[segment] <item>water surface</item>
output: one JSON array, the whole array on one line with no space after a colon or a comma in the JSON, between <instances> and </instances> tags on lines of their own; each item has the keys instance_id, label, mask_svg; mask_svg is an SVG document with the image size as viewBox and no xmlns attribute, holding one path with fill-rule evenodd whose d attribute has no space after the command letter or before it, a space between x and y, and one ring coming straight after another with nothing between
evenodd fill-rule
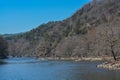
<instances>
[{"instance_id":1,"label":"water surface","mask_svg":"<svg viewBox=\"0 0 120 80\"><path fill-rule=\"evenodd\" d=\"M106 69L98 68L96 68L96 65L102 63L100 62L89 62L85 61L81 62L67 61L57 61L39 60L32 58L11 58L13 59L8 59L1 62L5 62L0 64L0 80L120 80L120 71L116 71L112 70L110 71Z\"/></svg>"}]
</instances>

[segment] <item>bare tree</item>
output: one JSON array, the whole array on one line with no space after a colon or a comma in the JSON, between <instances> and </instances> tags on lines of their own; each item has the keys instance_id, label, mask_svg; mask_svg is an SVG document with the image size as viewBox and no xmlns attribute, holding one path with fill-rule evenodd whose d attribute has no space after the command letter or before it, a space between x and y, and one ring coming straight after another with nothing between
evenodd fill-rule
<instances>
[{"instance_id":1,"label":"bare tree","mask_svg":"<svg viewBox=\"0 0 120 80\"><path fill-rule=\"evenodd\" d=\"M118 36L117 35L119 31L117 31L117 26L113 25L113 23L110 23L111 20L112 20L112 17L109 16L108 15L106 17L108 21L107 25L105 27L103 32L104 39L108 45L108 47L109 47L110 51L111 52L114 59L116 62L117 58L116 58L115 47L117 45L118 42ZM114 24L115 24L115 23Z\"/></svg>"},{"instance_id":2,"label":"bare tree","mask_svg":"<svg viewBox=\"0 0 120 80\"><path fill-rule=\"evenodd\" d=\"M117 43L117 39L115 37L113 29L110 27L109 26L110 30L110 34L107 30L106 33L107 31L106 36L106 41L107 41L110 48L110 50L113 56L114 60L117 60L115 53L114 48L115 47Z\"/></svg>"}]
</instances>

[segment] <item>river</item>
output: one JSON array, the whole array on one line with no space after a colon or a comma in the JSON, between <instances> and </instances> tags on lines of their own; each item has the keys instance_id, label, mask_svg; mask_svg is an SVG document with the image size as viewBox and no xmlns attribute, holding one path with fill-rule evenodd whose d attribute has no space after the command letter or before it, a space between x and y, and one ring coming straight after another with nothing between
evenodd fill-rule
<instances>
[{"instance_id":1,"label":"river","mask_svg":"<svg viewBox=\"0 0 120 80\"><path fill-rule=\"evenodd\" d=\"M56 61L42 60L38 60L34 58L10 58L12 59L1 60L6 63L1 63L0 66L0 80L120 80L120 71L111 70L99 68L96 68L96 65L102 63L100 62L94 62L84 61L80 62L70 61Z\"/></svg>"}]
</instances>

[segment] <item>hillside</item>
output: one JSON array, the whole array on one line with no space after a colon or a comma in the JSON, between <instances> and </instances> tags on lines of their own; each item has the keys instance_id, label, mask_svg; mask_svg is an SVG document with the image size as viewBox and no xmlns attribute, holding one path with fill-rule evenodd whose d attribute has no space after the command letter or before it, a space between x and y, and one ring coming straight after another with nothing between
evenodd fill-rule
<instances>
[{"instance_id":1,"label":"hillside","mask_svg":"<svg viewBox=\"0 0 120 80\"><path fill-rule=\"evenodd\" d=\"M7 43L1 35L0 36L0 59L4 59L7 58L8 53L7 50Z\"/></svg>"},{"instance_id":2,"label":"hillside","mask_svg":"<svg viewBox=\"0 0 120 80\"><path fill-rule=\"evenodd\" d=\"M46 57L44 56L61 57L81 57L96 56L111 55L112 51L116 54L114 55L119 55L120 51L119 47L120 47L120 23L120 0L95 0L87 4L70 17L62 21L50 22L43 24L32 30L31 31L15 35L6 37L7 41L8 39L9 47L9 51L10 55L17 56L34 56L41 57L39 56Z\"/></svg>"}]
</instances>

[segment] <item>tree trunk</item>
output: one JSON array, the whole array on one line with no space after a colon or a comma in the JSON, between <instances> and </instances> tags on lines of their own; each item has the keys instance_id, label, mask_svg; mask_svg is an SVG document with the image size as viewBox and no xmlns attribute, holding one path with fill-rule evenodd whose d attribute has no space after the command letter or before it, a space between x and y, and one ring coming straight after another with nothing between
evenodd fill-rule
<instances>
[{"instance_id":1,"label":"tree trunk","mask_svg":"<svg viewBox=\"0 0 120 80\"><path fill-rule=\"evenodd\" d=\"M116 55L115 57L115 53L112 46L111 48L111 52L115 61L117 60Z\"/></svg>"}]
</instances>

